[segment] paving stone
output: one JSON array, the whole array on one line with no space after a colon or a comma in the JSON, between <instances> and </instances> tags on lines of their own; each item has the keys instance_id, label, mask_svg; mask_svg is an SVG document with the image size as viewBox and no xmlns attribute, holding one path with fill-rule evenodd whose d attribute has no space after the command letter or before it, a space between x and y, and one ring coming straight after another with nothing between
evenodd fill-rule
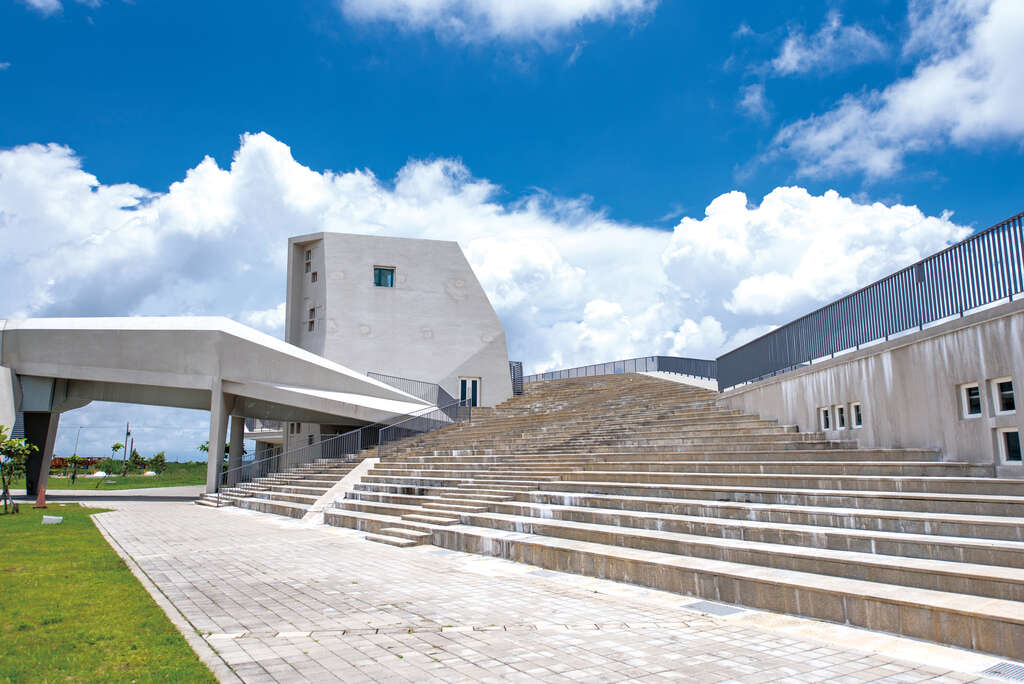
<instances>
[{"instance_id":1,"label":"paving stone","mask_svg":"<svg viewBox=\"0 0 1024 684\"><path fill-rule=\"evenodd\" d=\"M117 508L95 518L199 632L212 631L207 640L244 681L571 681L781 681L788 677L809 681L836 681L836 675L860 682L875 671L905 681L922 681L938 676L922 662L907 662L801 638L781 638L777 632L728 622L733 618L700 615L657 592L629 593L627 587L597 580L565 581L458 554L432 554L427 548L404 550L365 541L360 533L235 509L215 509L174 502L123 501L105 505Z\"/></svg>"}]
</instances>

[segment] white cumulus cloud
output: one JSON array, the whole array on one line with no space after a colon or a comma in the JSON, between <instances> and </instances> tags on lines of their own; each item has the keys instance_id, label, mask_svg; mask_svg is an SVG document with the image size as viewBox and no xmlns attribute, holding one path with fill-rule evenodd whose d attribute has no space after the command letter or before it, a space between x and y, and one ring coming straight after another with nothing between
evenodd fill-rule
<instances>
[{"instance_id":1,"label":"white cumulus cloud","mask_svg":"<svg viewBox=\"0 0 1024 684\"><path fill-rule=\"evenodd\" d=\"M777 322L840 296L918 260L969 234L969 230L951 223L948 215L927 218L916 206L860 204L831 190L818 197L799 187L779 187L764 197L759 206L750 206L745 193L733 192L719 196L708 206L704 219L684 218L676 228L665 256L666 273L675 284L710 307L718 300L728 312L757 317L784 315Z\"/></svg>"},{"instance_id":2,"label":"white cumulus cloud","mask_svg":"<svg viewBox=\"0 0 1024 684\"><path fill-rule=\"evenodd\" d=\"M932 3L912 2L910 18L911 32L904 53L922 56L913 74L879 90L845 96L832 110L784 126L775 137L770 155L787 154L797 159L799 175L819 177L848 173L863 173L870 179L890 176L901 169L906 155L946 145L966 146L995 140L1024 141L1024 69L1020 69L1020 47L1024 42L1024 3L1019 0L942 0Z\"/></svg>"},{"instance_id":3,"label":"white cumulus cloud","mask_svg":"<svg viewBox=\"0 0 1024 684\"><path fill-rule=\"evenodd\" d=\"M365 22L380 21L392 23L407 31L431 30L444 38L474 43L496 39L505 40L544 40L588 22L634 20L653 11L659 0L516 0L512 2L504 0L338 0L342 12L348 20Z\"/></svg>"}]
</instances>

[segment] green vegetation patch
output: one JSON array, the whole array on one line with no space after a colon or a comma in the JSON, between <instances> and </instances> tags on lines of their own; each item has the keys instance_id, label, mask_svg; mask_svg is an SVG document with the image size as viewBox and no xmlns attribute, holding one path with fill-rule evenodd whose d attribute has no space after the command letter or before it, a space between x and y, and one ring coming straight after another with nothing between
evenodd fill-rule
<instances>
[{"instance_id":1,"label":"green vegetation patch","mask_svg":"<svg viewBox=\"0 0 1024 684\"><path fill-rule=\"evenodd\" d=\"M214 677L88 517L101 509L85 509L76 504L53 504L43 511L22 503L21 513L0 516L0 682L215 682ZM64 516L62 525L42 525L42 515Z\"/></svg>"},{"instance_id":2,"label":"green vegetation patch","mask_svg":"<svg viewBox=\"0 0 1024 684\"><path fill-rule=\"evenodd\" d=\"M113 490L198 485L205 484L207 466L206 462L194 462L180 463L168 462L164 472L155 476L145 476L138 474L130 474L123 477L117 474L105 480L86 477L80 472L73 484L70 477L65 477L59 472L51 472L47 486L47 490L96 490ZM24 476L12 482L11 489L25 489Z\"/></svg>"}]
</instances>

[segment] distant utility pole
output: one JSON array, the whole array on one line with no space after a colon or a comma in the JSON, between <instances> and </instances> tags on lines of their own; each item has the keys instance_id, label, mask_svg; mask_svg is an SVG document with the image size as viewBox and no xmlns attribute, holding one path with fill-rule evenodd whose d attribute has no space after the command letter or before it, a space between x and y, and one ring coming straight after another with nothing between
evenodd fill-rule
<instances>
[{"instance_id":1,"label":"distant utility pole","mask_svg":"<svg viewBox=\"0 0 1024 684\"><path fill-rule=\"evenodd\" d=\"M126 432L125 439L123 443L123 457L122 470L121 475L124 476L127 470L127 461L129 445L129 437L131 436L130 429L130 424L126 421Z\"/></svg>"}]
</instances>

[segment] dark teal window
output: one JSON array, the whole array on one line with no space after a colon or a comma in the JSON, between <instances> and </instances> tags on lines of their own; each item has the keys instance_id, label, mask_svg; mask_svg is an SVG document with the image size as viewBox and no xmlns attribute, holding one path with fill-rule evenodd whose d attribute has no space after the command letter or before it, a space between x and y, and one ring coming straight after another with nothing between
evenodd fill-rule
<instances>
[{"instance_id":1,"label":"dark teal window","mask_svg":"<svg viewBox=\"0 0 1024 684\"><path fill-rule=\"evenodd\" d=\"M394 287L395 268L390 268L374 267L374 285L380 287Z\"/></svg>"},{"instance_id":2,"label":"dark teal window","mask_svg":"<svg viewBox=\"0 0 1024 684\"><path fill-rule=\"evenodd\" d=\"M1022 455L1020 437L1019 431L1004 431L1005 461L1022 462Z\"/></svg>"}]
</instances>

